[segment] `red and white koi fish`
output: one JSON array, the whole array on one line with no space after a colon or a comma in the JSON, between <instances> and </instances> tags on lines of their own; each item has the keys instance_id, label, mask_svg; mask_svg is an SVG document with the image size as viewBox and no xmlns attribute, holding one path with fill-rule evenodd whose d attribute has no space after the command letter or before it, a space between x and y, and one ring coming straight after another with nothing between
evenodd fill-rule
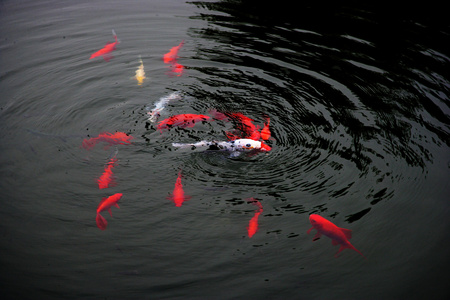
<instances>
[{"instance_id":1,"label":"red and white koi fish","mask_svg":"<svg viewBox=\"0 0 450 300\"><path fill-rule=\"evenodd\" d=\"M182 99L182 94L179 92L174 92L170 94L159 99L159 101L155 103L155 107L152 111L147 113L150 116L148 120L151 122L155 122L160 115L160 114L164 109L169 102L174 100L178 100Z\"/></svg>"},{"instance_id":2,"label":"red and white koi fish","mask_svg":"<svg viewBox=\"0 0 450 300\"><path fill-rule=\"evenodd\" d=\"M112 218L112 214L111 207L114 206L120 208L117 203L121 198L124 195L121 193L117 193L107 198L103 198L98 207L97 210L96 222L98 227L102 230L106 230L107 223L106 219L102 216L101 217L100 212L107 210L110 214Z\"/></svg>"},{"instance_id":3,"label":"red and white koi fish","mask_svg":"<svg viewBox=\"0 0 450 300\"><path fill-rule=\"evenodd\" d=\"M340 249L335 255L335 257L338 257L338 254L343 250L347 248L352 249L357 252L364 257L364 255L358 250L348 241L351 237L351 230L346 229L338 227L334 224L326 219L316 214L311 214L309 218L310 222L313 227L308 230L307 233L308 235L312 229L316 229L317 231L316 235L314 236L313 241L319 239L322 235L322 234L332 239L332 245L340 245Z\"/></svg>"},{"instance_id":4,"label":"red and white koi fish","mask_svg":"<svg viewBox=\"0 0 450 300\"><path fill-rule=\"evenodd\" d=\"M102 133L97 137L83 140L82 147L88 150L92 149L97 143L101 142L105 142L109 144L109 146L119 144L131 144L131 139L133 139L133 137L122 132L117 132L113 134L111 133L105 132L107 133Z\"/></svg>"},{"instance_id":5,"label":"red and white koi fish","mask_svg":"<svg viewBox=\"0 0 450 300\"><path fill-rule=\"evenodd\" d=\"M105 168L103 173L97 181L98 181L99 189L104 189L115 185L114 175L112 171L112 169L117 161L117 159L111 159L110 161Z\"/></svg>"},{"instance_id":6,"label":"red and white koi fish","mask_svg":"<svg viewBox=\"0 0 450 300\"><path fill-rule=\"evenodd\" d=\"M258 228L258 221L259 215L263 212L263 208L260 202L254 198L253 197L248 199L247 198L247 202L251 203L257 206L259 208L258 209L255 213L255 214L249 222L249 224L247 228L249 238L250 238L257 232Z\"/></svg>"},{"instance_id":7,"label":"red and white koi fish","mask_svg":"<svg viewBox=\"0 0 450 300\"><path fill-rule=\"evenodd\" d=\"M191 199L191 196L186 196L184 193L183 187L181 181L182 176L181 171L180 171L178 175L172 195L167 197L168 200L172 200L175 204L176 207L181 207L183 202Z\"/></svg>"},{"instance_id":8,"label":"red and white koi fish","mask_svg":"<svg viewBox=\"0 0 450 300\"><path fill-rule=\"evenodd\" d=\"M179 76L181 76L184 68L185 67L177 62L178 57L178 53L180 49L183 45L185 40L181 41L179 45L171 48L171 49L168 53L164 54L163 59L164 63L169 64L171 64L171 71L174 75Z\"/></svg>"},{"instance_id":9,"label":"red and white koi fish","mask_svg":"<svg viewBox=\"0 0 450 300\"><path fill-rule=\"evenodd\" d=\"M92 59L99 56L103 56L103 57L105 61L109 61L112 57L111 52L115 50L116 49L116 45L120 43L119 42L117 38L117 36L114 30L112 30L112 33L115 39L115 42L110 43L109 41L103 48L96 52L91 55L90 59Z\"/></svg>"},{"instance_id":10,"label":"red and white koi fish","mask_svg":"<svg viewBox=\"0 0 450 300\"><path fill-rule=\"evenodd\" d=\"M196 123L210 120L210 117L205 115L199 114L179 114L166 119L162 121L158 124L157 129L161 131L162 133L162 129L167 129L176 126L183 128L189 127L193 127Z\"/></svg>"}]
</instances>

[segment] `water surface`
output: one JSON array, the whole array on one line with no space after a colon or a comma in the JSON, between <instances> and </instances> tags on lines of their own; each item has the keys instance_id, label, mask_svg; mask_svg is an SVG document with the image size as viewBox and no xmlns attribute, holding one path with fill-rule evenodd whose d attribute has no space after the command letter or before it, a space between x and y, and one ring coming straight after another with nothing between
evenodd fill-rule
<instances>
[{"instance_id":1,"label":"water surface","mask_svg":"<svg viewBox=\"0 0 450 300\"><path fill-rule=\"evenodd\" d=\"M394 299L447 298L448 237L450 154L449 121L449 27L428 9L383 10L365 5L304 6L297 11L281 5L275 9L245 1L206 1L192 2L172 1L3 1L0 5L0 107L1 267L2 290L9 298L86 299L100 298L119 299ZM233 158L223 153L176 151L170 144L210 139L227 140L223 132L232 129L232 123L217 121L160 133L146 115L157 100L179 90L183 99L169 103L160 119L182 113L207 114L209 110L244 113L262 127L266 117L271 117L271 152ZM352 244L368 258L346 249L335 259L336 248L326 236L313 243L308 217L312 212L324 216L339 226L353 230ZM101 143L88 152L81 147L83 139L118 130L134 137L132 144L107 147ZM109 223L103 232L95 224L96 209L101 199L116 193L124 193L112 216L102 213ZM119 160L114 168L117 185L100 191L96 181L113 155ZM177 62L185 66L182 75L172 73L162 59L163 55L184 40ZM113 40L110 30L114 29L120 41L109 63L100 58L89 60L90 55ZM193 198L177 208L168 198L182 169L184 192ZM259 230L249 239L246 228L257 207L245 200L251 196L259 200L264 209L258 219ZM133 78L142 57L147 79L140 86Z\"/></svg>"}]
</instances>

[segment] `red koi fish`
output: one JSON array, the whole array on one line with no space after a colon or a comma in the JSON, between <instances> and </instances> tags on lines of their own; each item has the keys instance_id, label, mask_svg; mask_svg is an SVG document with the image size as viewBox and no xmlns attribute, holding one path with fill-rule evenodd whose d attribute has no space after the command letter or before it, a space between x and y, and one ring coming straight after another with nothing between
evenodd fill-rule
<instances>
[{"instance_id":1,"label":"red koi fish","mask_svg":"<svg viewBox=\"0 0 450 300\"><path fill-rule=\"evenodd\" d=\"M114 206L120 208L117 203L121 198L124 195L121 193L117 193L107 198L103 198L98 207L97 210L96 222L98 227L102 230L106 230L107 223L106 219L102 216L101 217L100 212L107 210L110 214L112 218L112 214L111 207Z\"/></svg>"},{"instance_id":2,"label":"red koi fish","mask_svg":"<svg viewBox=\"0 0 450 300\"><path fill-rule=\"evenodd\" d=\"M113 134L106 132L107 133L102 133L97 137L83 140L82 147L88 150L92 149L97 143L101 142L105 142L109 144L109 146L119 144L130 144L133 137L122 132L117 132Z\"/></svg>"},{"instance_id":3,"label":"red koi fish","mask_svg":"<svg viewBox=\"0 0 450 300\"><path fill-rule=\"evenodd\" d=\"M324 218L316 214L311 214L309 219L313 227L308 230L307 233L308 235L312 229L316 229L317 231L316 235L314 236L313 241L319 239L322 235L322 234L332 239L332 245L340 245L340 249L335 255L335 257L338 257L338 254L343 250L347 248L352 249L357 252L364 257L366 257L358 250L348 241L351 237L351 230L346 229L337 227L336 225Z\"/></svg>"},{"instance_id":4,"label":"red koi fish","mask_svg":"<svg viewBox=\"0 0 450 300\"><path fill-rule=\"evenodd\" d=\"M205 115L197 114L179 114L166 119L160 122L157 127L158 130L162 131L162 129L167 129L176 126L183 128L189 127L193 127L196 123L210 120L210 117Z\"/></svg>"},{"instance_id":5,"label":"red koi fish","mask_svg":"<svg viewBox=\"0 0 450 300\"><path fill-rule=\"evenodd\" d=\"M172 72L174 74L177 76L181 76L184 68L184 66L180 64L177 63L178 53L180 49L183 45L184 41L185 40L181 41L179 45L171 48L171 49L168 53L164 54L163 59L164 63L169 64L171 64Z\"/></svg>"},{"instance_id":6,"label":"red koi fish","mask_svg":"<svg viewBox=\"0 0 450 300\"><path fill-rule=\"evenodd\" d=\"M208 113L212 115L214 119L219 120L226 120L228 121L229 119L227 115L218 111L215 109L210 109L209 108Z\"/></svg>"},{"instance_id":7,"label":"red koi fish","mask_svg":"<svg viewBox=\"0 0 450 300\"><path fill-rule=\"evenodd\" d=\"M97 181L98 181L99 189L102 189L110 187L115 185L114 175L113 174L112 169L114 166L115 162L117 162L117 159L111 159L110 161L105 168L103 173Z\"/></svg>"},{"instance_id":8,"label":"red koi fish","mask_svg":"<svg viewBox=\"0 0 450 300\"><path fill-rule=\"evenodd\" d=\"M270 138L271 134L269 127L270 125L270 118L267 118L263 128L261 131L261 138L264 140L268 140Z\"/></svg>"},{"instance_id":9,"label":"red koi fish","mask_svg":"<svg viewBox=\"0 0 450 300\"><path fill-rule=\"evenodd\" d=\"M261 141L261 149L265 151L270 151L272 148L268 145Z\"/></svg>"},{"instance_id":10,"label":"red koi fish","mask_svg":"<svg viewBox=\"0 0 450 300\"><path fill-rule=\"evenodd\" d=\"M231 115L230 113L230 118L234 120L236 122L238 122L237 127L238 131L242 132L240 133L225 132L226 136L231 140L246 138L254 140L259 140L260 138L259 126L256 126L252 123L254 120L246 116L241 113L232 113Z\"/></svg>"},{"instance_id":11,"label":"red koi fish","mask_svg":"<svg viewBox=\"0 0 450 300\"><path fill-rule=\"evenodd\" d=\"M183 188L181 181L182 176L181 171L180 171L178 175L172 195L167 197L168 200L170 200L174 201L176 207L181 207L183 202L191 199L191 196L185 196Z\"/></svg>"},{"instance_id":12,"label":"red koi fish","mask_svg":"<svg viewBox=\"0 0 450 300\"><path fill-rule=\"evenodd\" d=\"M259 215L263 212L263 208L260 202L254 198L251 198L247 199L247 202L251 203L257 206L259 208L258 209L255 213L255 214L249 222L249 224L247 228L249 238L250 238L257 232L258 228L258 221Z\"/></svg>"},{"instance_id":13,"label":"red koi fish","mask_svg":"<svg viewBox=\"0 0 450 300\"><path fill-rule=\"evenodd\" d=\"M111 54L110 53L116 49L116 45L120 43L119 42L117 38L117 36L114 30L112 30L112 33L115 39L115 42L109 43L111 42L107 42L107 44L103 48L96 52L91 55L90 59L92 59L99 56L103 56L103 57L105 61L109 61L112 57L113 58Z\"/></svg>"},{"instance_id":14,"label":"red koi fish","mask_svg":"<svg viewBox=\"0 0 450 300\"><path fill-rule=\"evenodd\" d=\"M246 135L245 137L249 138L253 136L255 137L250 139L254 139L258 140L260 136L259 135L259 131L258 133L259 126L257 127L252 123L254 120L246 116L241 113L233 113L232 116L233 119L239 121L241 125L238 125L238 128Z\"/></svg>"}]
</instances>

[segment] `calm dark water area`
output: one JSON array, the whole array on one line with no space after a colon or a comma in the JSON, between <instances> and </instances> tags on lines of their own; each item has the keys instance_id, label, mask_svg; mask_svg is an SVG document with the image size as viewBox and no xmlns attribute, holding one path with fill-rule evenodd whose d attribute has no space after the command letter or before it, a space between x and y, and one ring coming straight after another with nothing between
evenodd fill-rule
<instances>
[{"instance_id":1,"label":"calm dark water area","mask_svg":"<svg viewBox=\"0 0 450 300\"><path fill-rule=\"evenodd\" d=\"M265 6L256 1L23 1L0 1L0 265L1 299L448 299L450 214L450 32L447 20L431 8L412 7L385 9L376 5L352 4L298 3L295 8L282 2ZM177 114L210 114L211 110L245 114L261 127L269 116L272 138L267 141L272 151L238 156L211 151L177 150L171 143L192 143L204 140L226 141L225 132L234 128L232 122L216 120L189 127L160 130L147 119L156 102L174 92L179 96L163 108L159 121ZM319 214L340 227L353 230L351 242L366 258L347 248L335 259L338 249L327 236L313 242L313 234L307 234L310 214ZM123 132L133 137L130 144L109 145L103 140L89 150L82 147L84 139L94 138L105 132ZM122 192L118 208L100 213L108 222L106 230L98 229L95 216L101 199ZM185 195L192 197L178 207L167 197L172 194L180 170ZM100 190L97 181L113 158L115 184ZM118 43L109 56L88 58L114 39L112 28L117 33ZM176 62L185 68L178 69L163 60L163 55L182 42ZM246 228L255 214L259 228L250 238ZM146 79L139 85L135 77L142 58ZM263 206L259 213L257 202L246 200L253 197Z\"/></svg>"}]
</instances>

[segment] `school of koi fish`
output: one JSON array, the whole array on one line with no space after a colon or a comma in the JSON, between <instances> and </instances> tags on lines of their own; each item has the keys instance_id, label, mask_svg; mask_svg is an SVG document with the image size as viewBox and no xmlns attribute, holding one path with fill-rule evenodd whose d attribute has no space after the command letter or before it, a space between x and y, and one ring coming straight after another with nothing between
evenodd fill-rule
<instances>
[{"instance_id":1,"label":"school of koi fish","mask_svg":"<svg viewBox=\"0 0 450 300\"><path fill-rule=\"evenodd\" d=\"M174 127L183 128L191 128L200 123L218 121L232 122L234 130L224 132L228 141L202 141L194 143L173 143L172 146L177 149L193 149L224 151L230 152L230 157L236 157L245 153L254 155L258 153L271 151L271 147L265 141L272 140L270 128L270 120L269 116L264 116L265 121L262 127L254 124L255 120L241 113L219 112L215 110L209 110L211 116L200 114L182 114L174 115L159 122L156 127L161 133ZM314 241L320 238L322 234L332 239L332 244L341 246L336 255L346 248L354 250L363 256L363 254L347 241L351 238L351 230L340 228L324 218L313 213L309 218L313 227L307 231L308 235L312 229L318 230L313 240ZM99 143L106 143L108 147L115 145L130 145L133 137L123 132L112 133L106 132L82 141L82 147L89 151ZM112 217L112 206L119 208L118 202L122 197L123 193L116 193L101 200L97 207L96 222L99 229L105 230L108 224L106 220L100 213L107 210ZM169 67L168 76L182 76L185 67L178 63L178 53L184 44L184 40L177 45L171 48L169 52L163 55L162 59ZM106 189L117 185L113 171L118 163L117 155L118 149L106 164L103 172L97 180L99 189ZM169 95L161 98L155 103L155 107L147 113L149 122L155 123L169 102L181 99L182 95L178 92L174 92ZM185 194L182 183L183 174L180 169L172 194L166 198L173 201L176 207L181 207L185 201L190 200L191 196ZM252 238L258 230L258 218L263 212L263 207L260 201L254 198L250 198L245 200L257 207L254 216L250 219L247 229L248 237ZM115 42L109 42L101 49L91 55L90 59L102 56L107 63L113 58L112 53L120 43L114 30L112 31ZM138 57L140 64L133 77L139 86L143 84L146 78L142 58Z\"/></svg>"}]
</instances>

